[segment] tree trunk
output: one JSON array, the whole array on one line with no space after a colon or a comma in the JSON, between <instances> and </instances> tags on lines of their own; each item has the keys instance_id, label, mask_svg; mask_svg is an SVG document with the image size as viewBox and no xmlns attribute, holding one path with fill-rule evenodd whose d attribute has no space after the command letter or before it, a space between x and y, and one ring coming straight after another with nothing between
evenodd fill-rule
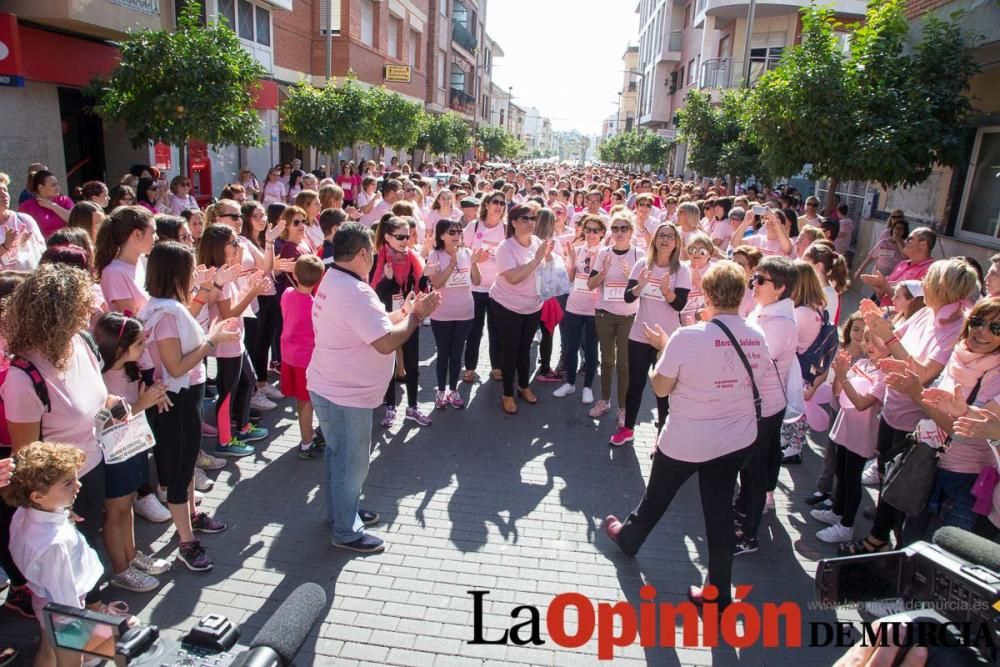
<instances>
[{"instance_id":1,"label":"tree trunk","mask_svg":"<svg viewBox=\"0 0 1000 667\"><path fill-rule=\"evenodd\" d=\"M828 189L823 208L823 216L830 217L836 201L836 190L839 186L840 180L837 178L830 178L828 181Z\"/></svg>"}]
</instances>

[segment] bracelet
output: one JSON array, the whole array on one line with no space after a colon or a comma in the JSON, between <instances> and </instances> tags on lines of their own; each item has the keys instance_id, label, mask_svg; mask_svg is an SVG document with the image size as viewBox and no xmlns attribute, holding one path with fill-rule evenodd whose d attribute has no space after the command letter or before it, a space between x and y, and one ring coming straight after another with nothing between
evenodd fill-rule
<instances>
[{"instance_id":1,"label":"bracelet","mask_svg":"<svg viewBox=\"0 0 1000 667\"><path fill-rule=\"evenodd\" d=\"M219 286L218 284L213 281L213 287L218 290L222 290L223 288L223 286Z\"/></svg>"},{"instance_id":2,"label":"bracelet","mask_svg":"<svg viewBox=\"0 0 1000 667\"><path fill-rule=\"evenodd\" d=\"M892 343L897 342L900 340L898 338L894 333L890 338L883 342L886 346L887 347L891 345Z\"/></svg>"},{"instance_id":3,"label":"bracelet","mask_svg":"<svg viewBox=\"0 0 1000 667\"><path fill-rule=\"evenodd\" d=\"M206 302L206 301L196 297L191 301L194 303L204 306Z\"/></svg>"},{"instance_id":4,"label":"bracelet","mask_svg":"<svg viewBox=\"0 0 1000 667\"><path fill-rule=\"evenodd\" d=\"M275 241L271 240L265 240L265 245L274 245L275 243Z\"/></svg>"}]
</instances>

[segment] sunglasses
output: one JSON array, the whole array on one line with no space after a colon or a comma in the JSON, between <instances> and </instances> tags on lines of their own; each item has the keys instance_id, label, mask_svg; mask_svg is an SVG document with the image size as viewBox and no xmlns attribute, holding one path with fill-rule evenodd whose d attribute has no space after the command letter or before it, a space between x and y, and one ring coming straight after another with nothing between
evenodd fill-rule
<instances>
[{"instance_id":1,"label":"sunglasses","mask_svg":"<svg viewBox=\"0 0 1000 667\"><path fill-rule=\"evenodd\" d=\"M599 228L591 227L585 227L584 229L584 233L602 234L603 230Z\"/></svg>"},{"instance_id":2,"label":"sunglasses","mask_svg":"<svg viewBox=\"0 0 1000 667\"><path fill-rule=\"evenodd\" d=\"M292 226L296 227L301 226L307 224L307 221L303 219L293 219L292 224Z\"/></svg>"},{"instance_id":3,"label":"sunglasses","mask_svg":"<svg viewBox=\"0 0 1000 667\"><path fill-rule=\"evenodd\" d=\"M751 284L762 285L768 282L774 283L773 279L767 278L760 273L756 273L751 276Z\"/></svg>"},{"instance_id":4,"label":"sunglasses","mask_svg":"<svg viewBox=\"0 0 1000 667\"><path fill-rule=\"evenodd\" d=\"M619 233L626 233L632 231L632 226L611 226L612 232Z\"/></svg>"},{"instance_id":5,"label":"sunglasses","mask_svg":"<svg viewBox=\"0 0 1000 667\"><path fill-rule=\"evenodd\" d=\"M242 219L241 218L239 214L230 213L226 213L224 214L218 214L217 217L222 218L230 218L236 220Z\"/></svg>"},{"instance_id":6,"label":"sunglasses","mask_svg":"<svg viewBox=\"0 0 1000 667\"><path fill-rule=\"evenodd\" d=\"M985 319L981 317L976 316L968 318L968 325L970 329L978 329L982 328L988 324L989 332L994 336L1000 337L1000 322L995 321L987 323Z\"/></svg>"},{"instance_id":7,"label":"sunglasses","mask_svg":"<svg viewBox=\"0 0 1000 667\"><path fill-rule=\"evenodd\" d=\"M519 216L519 217L515 219L518 221L522 221L533 222L537 221L537 216L533 215L527 215L525 216Z\"/></svg>"},{"instance_id":8,"label":"sunglasses","mask_svg":"<svg viewBox=\"0 0 1000 667\"><path fill-rule=\"evenodd\" d=\"M656 241L676 241L676 236L673 234L662 234L656 236Z\"/></svg>"},{"instance_id":9,"label":"sunglasses","mask_svg":"<svg viewBox=\"0 0 1000 667\"><path fill-rule=\"evenodd\" d=\"M390 235L390 236L398 241L402 242L409 241L410 237L411 236L409 234L401 235L392 234L394 235Z\"/></svg>"},{"instance_id":10,"label":"sunglasses","mask_svg":"<svg viewBox=\"0 0 1000 667\"><path fill-rule=\"evenodd\" d=\"M708 256L711 252L703 248L697 247L689 247L687 250L689 256L694 256L701 257Z\"/></svg>"},{"instance_id":11,"label":"sunglasses","mask_svg":"<svg viewBox=\"0 0 1000 667\"><path fill-rule=\"evenodd\" d=\"M491 200L489 203L492 205L506 205L506 200L502 200L496 199L495 200Z\"/></svg>"},{"instance_id":12,"label":"sunglasses","mask_svg":"<svg viewBox=\"0 0 1000 667\"><path fill-rule=\"evenodd\" d=\"M811 203L807 203L806 206L808 208L816 208L818 205L819 204Z\"/></svg>"},{"instance_id":13,"label":"sunglasses","mask_svg":"<svg viewBox=\"0 0 1000 667\"><path fill-rule=\"evenodd\" d=\"M449 228L446 233L450 236L457 236L462 234L463 230L460 228Z\"/></svg>"}]
</instances>

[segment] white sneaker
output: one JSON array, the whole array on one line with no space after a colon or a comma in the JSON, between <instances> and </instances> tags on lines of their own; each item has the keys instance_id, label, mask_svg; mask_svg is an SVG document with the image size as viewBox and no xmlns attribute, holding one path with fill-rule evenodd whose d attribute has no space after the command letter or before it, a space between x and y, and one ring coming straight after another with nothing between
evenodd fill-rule
<instances>
[{"instance_id":1,"label":"white sneaker","mask_svg":"<svg viewBox=\"0 0 1000 667\"><path fill-rule=\"evenodd\" d=\"M881 479L876 459L872 459L866 466L862 474L862 484L866 486L876 487L880 485Z\"/></svg>"},{"instance_id":2,"label":"white sneaker","mask_svg":"<svg viewBox=\"0 0 1000 667\"><path fill-rule=\"evenodd\" d=\"M137 592L148 592L156 589L159 585L159 581L154 577L138 570L130 565L127 569L120 573L113 576L110 581L110 585L130 591Z\"/></svg>"},{"instance_id":3,"label":"white sneaker","mask_svg":"<svg viewBox=\"0 0 1000 667\"><path fill-rule=\"evenodd\" d=\"M171 515L167 508L162 505L158 500L153 494L148 494L144 496L137 496L133 503L133 509L135 513L149 521L155 523L162 523L171 520Z\"/></svg>"},{"instance_id":4,"label":"white sneaker","mask_svg":"<svg viewBox=\"0 0 1000 667\"><path fill-rule=\"evenodd\" d=\"M281 400L285 398L281 391L272 385L266 384L258 388L258 393L262 393L267 398L276 401Z\"/></svg>"},{"instance_id":5,"label":"white sneaker","mask_svg":"<svg viewBox=\"0 0 1000 667\"><path fill-rule=\"evenodd\" d=\"M569 395L575 393L576 389L575 385L572 385L568 383L565 383L552 392L554 397L561 398Z\"/></svg>"},{"instance_id":6,"label":"white sneaker","mask_svg":"<svg viewBox=\"0 0 1000 667\"><path fill-rule=\"evenodd\" d=\"M581 402L588 405L593 403L594 399L593 390L588 387L583 387L582 393Z\"/></svg>"},{"instance_id":7,"label":"white sneaker","mask_svg":"<svg viewBox=\"0 0 1000 667\"><path fill-rule=\"evenodd\" d=\"M196 463L196 467L202 470L217 470L225 467L227 461L223 458L217 457L200 450Z\"/></svg>"},{"instance_id":8,"label":"white sneaker","mask_svg":"<svg viewBox=\"0 0 1000 667\"><path fill-rule=\"evenodd\" d=\"M818 521L832 525L839 524L842 517L836 514L831 510L814 509L810 511L810 516Z\"/></svg>"},{"instance_id":9,"label":"white sneaker","mask_svg":"<svg viewBox=\"0 0 1000 667\"><path fill-rule=\"evenodd\" d=\"M156 493L157 498L159 499L161 503L166 504L167 502L167 493L165 488L158 486ZM204 498L204 494L196 489L194 492L195 505L200 505Z\"/></svg>"},{"instance_id":10,"label":"white sneaker","mask_svg":"<svg viewBox=\"0 0 1000 667\"><path fill-rule=\"evenodd\" d=\"M845 542L853 540L854 535L853 531L853 527L845 527L839 521L817 532L816 537L823 542L832 543L836 543Z\"/></svg>"},{"instance_id":11,"label":"white sneaker","mask_svg":"<svg viewBox=\"0 0 1000 667\"><path fill-rule=\"evenodd\" d=\"M165 559L155 558L142 552L137 550L135 557L130 564L133 568L154 576L162 574L171 569L171 562Z\"/></svg>"},{"instance_id":12,"label":"white sneaker","mask_svg":"<svg viewBox=\"0 0 1000 667\"><path fill-rule=\"evenodd\" d=\"M261 392L256 392L251 399L250 404L251 407L259 410L266 411L277 408L277 404L270 400Z\"/></svg>"},{"instance_id":13,"label":"white sneaker","mask_svg":"<svg viewBox=\"0 0 1000 667\"><path fill-rule=\"evenodd\" d=\"M597 402L594 406L588 413L591 418L599 418L608 412L610 408L608 402L602 399Z\"/></svg>"},{"instance_id":14,"label":"white sneaker","mask_svg":"<svg viewBox=\"0 0 1000 667\"><path fill-rule=\"evenodd\" d=\"M196 467L194 470L194 482L196 491L201 491L206 492L211 490L214 484L214 481L206 475L204 471Z\"/></svg>"}]
</instances>

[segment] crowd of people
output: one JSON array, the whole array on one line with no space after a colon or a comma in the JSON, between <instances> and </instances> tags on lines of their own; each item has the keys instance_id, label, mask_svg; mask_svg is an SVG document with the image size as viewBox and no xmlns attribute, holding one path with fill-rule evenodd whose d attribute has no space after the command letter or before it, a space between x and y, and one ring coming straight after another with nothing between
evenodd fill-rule
<instances>
[{"instance_id":1,"label":"crowd of people","mask_svg":"<svg viewBox=\"0 0 1000 667\"><path fill-rule=\"evenodd\" d=\"M611 447L633 443L647 384L655 395L657 440L646 494L624 521L608 515L605 532L625 554L636 554L686 479L698 473L709 553L708 581L691 589L690 598L729 604L732 558L759 551L762 515L772 510L780 466L800 463L810 430L828 435L817 490L806 497L820 539L845 554L873 553L924 538L935 525L954 525L994 539L1000 531L999 457L991 439L1000 437L1000 254L985 271L972 257L932 258L938 239L930 227L910 228L899 210L853 276L867 295L855 313L844 307L855 226L843 204L822 216L820 200L784 190L558 165L380 164L342 162L336 176L304 172L292 162L275 165L261 182L246 169L210 203L196 200L184 175L166 182L153 166L137 165L117 183L88 182L65 197L55 174L34 163L15 206L9 177L0 173L0 338L3 342L0 435L0 563L10 582L4 607L32 618L47 601L128 613L99 599L102 582L130 591L151 592L172 563L146 554L133 536L135 516L175 525L178 563L196 572L214 566L201 536L226 530L226 524L197 508L212 471L250 454L271 434L257 422L282 399L295 399L302 460L325 460L324 489L332 544L356 552L379 553L386 543L366 528L380 522L377 512L359 506L370 458L373 408L383 429L397 424L400 396L405 394L404 420L432 429L435 413L466 407L459 385L496 381L502 386L500 410L509 416L544 402L600 423ZM864 484L877 485L912 438L941 448L932 489L916 513L879 499L867 534L854 530ZM419 338L425 324L435 341L434 404L420 404ZM43 644L35 664L56 664L57 652ZM481 348L490 370L479 376Z\"/></svg>"}]
</instances>

